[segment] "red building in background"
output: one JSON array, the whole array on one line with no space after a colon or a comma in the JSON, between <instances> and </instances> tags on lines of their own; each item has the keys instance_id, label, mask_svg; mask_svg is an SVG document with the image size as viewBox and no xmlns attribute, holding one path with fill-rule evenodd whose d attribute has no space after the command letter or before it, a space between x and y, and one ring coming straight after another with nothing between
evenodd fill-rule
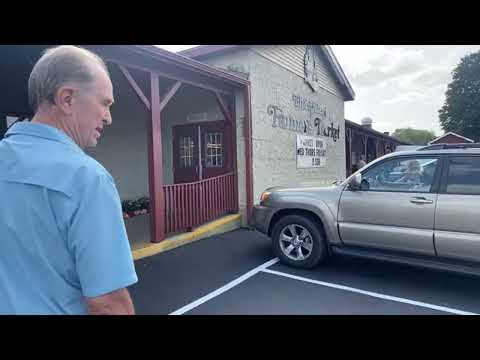
<instances>
[{"instance_id":1,"label":"red building in background","mask_svg":"<svg viewBox=\"0 0 480 360\"><path fill-rule=\"evenodd\" d=\"M447 144L466 143L474 143L474 140L467 138L453 132L448 132L443 135L429 142L428 145L443 144Z\"/></svg>"}]
</instances>

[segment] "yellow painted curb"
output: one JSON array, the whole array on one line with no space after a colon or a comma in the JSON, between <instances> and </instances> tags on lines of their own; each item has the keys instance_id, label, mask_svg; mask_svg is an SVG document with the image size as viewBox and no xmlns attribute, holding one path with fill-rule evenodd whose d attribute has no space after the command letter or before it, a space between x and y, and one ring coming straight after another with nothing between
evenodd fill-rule
<instances>
[{"instance_id":1,"label":"yellow painted curb","mask_svg":"<svg viewBox=\"0 0 480 360\"><path fill-rule=\"evenodd\" d=\"M132 251L133 259L136 260L154 255L177 247L194 241L206 233L222 226L223 225L239 220L242 216L239 214L235 214L233 215L229 215L200 227L192 232L182 234L168 238L160 243L156 244L151 244L146 247L138 249Z\"/></svg>"}]
</instances>

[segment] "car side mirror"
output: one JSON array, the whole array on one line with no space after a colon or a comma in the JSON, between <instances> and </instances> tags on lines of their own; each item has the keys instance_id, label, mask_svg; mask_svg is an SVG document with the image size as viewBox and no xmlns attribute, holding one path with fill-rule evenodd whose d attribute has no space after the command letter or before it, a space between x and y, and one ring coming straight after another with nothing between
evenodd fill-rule
<instances>
[{"instance_id":1,"label":"car side mirror","mask_svg":"<svg viewBox=\"0 0 480 360\"><path fill-rule=\"evenodd\" d=\"M356 190L360 190L361 188L362 177L361 173L358 173L349 179L348 184L350 189L355 191Z\"/></svg>"}]
</instances>

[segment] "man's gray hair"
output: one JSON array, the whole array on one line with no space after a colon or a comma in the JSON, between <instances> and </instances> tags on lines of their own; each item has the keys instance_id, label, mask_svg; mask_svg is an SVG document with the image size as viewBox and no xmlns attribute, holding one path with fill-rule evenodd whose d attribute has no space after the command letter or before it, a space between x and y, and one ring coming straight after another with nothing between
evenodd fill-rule
<instances>
[{"instance_id":1,"label":"man's gray hair","mask_svg":"<svg viewBox=\"0 0 480 360\"><path fill-rule=\"evenodd\" d=\"M35 113L44 100L53 104L55 95L59 88L67 83L75 83L85 86L90 85L95 79L93 67L92 65L96 63L102 67L108 75L108 70L106 65L102 59L92 52L76 46L63 45L53 48L47 49L35 65L30 75L28 83L28 87L29 103Z\"/></svg>"}]
</instances>

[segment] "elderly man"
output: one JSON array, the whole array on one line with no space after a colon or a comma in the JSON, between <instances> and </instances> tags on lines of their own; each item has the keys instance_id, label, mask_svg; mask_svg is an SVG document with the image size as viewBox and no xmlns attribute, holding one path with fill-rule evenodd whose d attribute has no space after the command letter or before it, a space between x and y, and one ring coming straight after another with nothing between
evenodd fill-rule
<instances>
[{"instance_id":1,"label":"elderly man","mask_svg":"<svg viewBox=\"0 0 480 360\"><path fill-rule=\"evenodd\" d=\"M100 164L83 152L84 147L96 146L104 127L112 123L110 108L114 101L112 86L106 65L98 56L84 49L72 46L60 46L46 51L33 68L28 83L29 100L35 114L31 121L17 123L8 130L0 144L0 193L3 197L0 212L0 314L134 314L133 304L126 288L138 281L123 220L119 196L111 176Z\"/></svg>"}]
</instances>

